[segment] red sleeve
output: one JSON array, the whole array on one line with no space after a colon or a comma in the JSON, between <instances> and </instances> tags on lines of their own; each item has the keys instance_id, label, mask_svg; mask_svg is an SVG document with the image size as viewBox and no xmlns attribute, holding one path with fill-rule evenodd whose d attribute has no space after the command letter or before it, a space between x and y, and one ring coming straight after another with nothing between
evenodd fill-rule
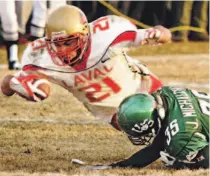
<instances>
[{"instance_id":1,"label":"red sleeve","mask_svg":"<svg viewBox=\"0 0 210 176\"><path fill-rule=\"evenodd\" d=\"M38 67L40 66L30 65L26 65L21 69L24 71L31 71L44 70L48 70L46 68Z\"/></svg>"},{"instance_id":2,"label":"red sleeve","mask_svg":"<svg viewBox=\"0 0 210 176\"><path fill-rule=\"evenodd\" d=\"M123 33L118 36L111 44L111 46L113 46L122 42L129 41L133 41L133 43L136 37L136 32L134 31L127 31Z\"/></svg>"},{"instance_id":3,"label":"red sleeve","mask_svg":"<svg viewBox=\"0 0 210 176\"><path fill-rule=\"evenodd\" d=\"M150 76L152 84L151 88L150 89L149 94L150 94L155 91L162 87L163 85L163 84L158 78L151 74Z\"/></svg>"}]
</instances>

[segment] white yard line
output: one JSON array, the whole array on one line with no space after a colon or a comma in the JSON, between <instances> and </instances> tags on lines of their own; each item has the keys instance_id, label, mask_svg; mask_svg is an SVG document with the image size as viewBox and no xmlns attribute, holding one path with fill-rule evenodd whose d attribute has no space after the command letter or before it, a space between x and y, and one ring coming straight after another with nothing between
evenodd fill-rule
<instances>
[{"instance_id":1,"label":"white yard line","mask_svg":"<svg viewBox=\"0 0 210 176\"><path fill-rule=\"evenodd\" d=\"M0 120L0 124L10 122L18 122L22 123L20 122L31 123L36 123L51 124L55 124L72 125L91 125L95 124L106 125L108 124L100 120L97 120L97 117L96 120L88 120L88 119L84 121L83 121L63 120L47 119L43 119L39 118L35 119L34 117L34 119L18 118L1 118Z\"/></svg>"},{"instance_id":2,"label":"white yard line","mask_svg":"<svg viewBox=\"0 0 210 176\"><path fill-rule=\"evenodd\" d=\"M7 64L0 64L0 69L5 69L9 66Z\"/></svg>"},{"instance_id":3,"label":"white yard line","mask_svg":"<svg viewBox=\"0 0 210 176\"><path fill-rule=\"evenodd\" d=\"M203 88L209 90L209 86L210 87L208 83L195 83L181 82L177 82L171 81L167 83L167 85L172 86L188 87L197 88Z\"/></svg>"},{"instance_id":4,"label":"white yard line","mask_svg":"<svg viewBox=\"0 0 210 176\"><path fill-rule=\"evenodd\" d=\"M171 60L198 60L198 63L201 64L209 64L209 54L192 54L194 55L188 54L190 55L184 54L186 55L172 55L152 56L144 56L134 57L141 61L145 61L160 62L165 62ZM95 119L97 120L89 120L80 122L76 121L59 120L49 119L35 119L15 118L3 118L5 119L0 119L0 123L15 122L26 122L31 123L29 122L36 123L34 122L53 124L65 124L69 125L80 124L89 124L87 125L94 124L106 124L105 122ZM202 88L207 90L208 92L209 90L209 84L207 83L195 83L183 82L179 82L170 81L166 84L168 85L173 86L190 87L195 88ZM0 69L6 69L8 65L4 64L0 64Z\"/></svg>"},{"instance_id":5,"label":"white yard line","mask_svg":"<svg viewBox=\"0 0 210 176\"><path fill-rule=\"evenodd\" d=\"M105 122L104 122L97 118L94 120L89 120L89 119L81 121L65 120L45 119L38 118L36 119L17 118L16 118L0 118L0 124L2 123L13 122L17 122L34 123L52 124L75 125L80 125L78 124L85 125L92 125L94 124L99 125L97 124L104 125L109 125ZM167 85L172 86L190 87L193 88L201 88L206 89L207 93L209 90L209 84L201 83L196 83L178 82L171 82L173 81L169 82L168 81Z\"/></svg>"},{"instance_id":6,"label":"white yard line","mask_svg":"<svg viewBox=\"0 0 210 176\"><path fill-rule=\"evenodd\" d=\"M177 55L168 55L146 56L141 56L133 57L140 60L149 61L155 61L159 62L160 61L164 61L175 60L173 61L180 60L204 60L209 61L209 57L210 55L208 54L184 54L180 55L181 54Z\"/></svg>"}]
</instances>

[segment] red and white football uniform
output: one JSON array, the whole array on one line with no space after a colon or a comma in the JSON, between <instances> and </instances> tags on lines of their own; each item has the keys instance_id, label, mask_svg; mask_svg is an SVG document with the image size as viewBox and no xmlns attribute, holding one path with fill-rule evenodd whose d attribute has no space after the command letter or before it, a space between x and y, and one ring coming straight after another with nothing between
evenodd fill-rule
<instances>
[{"instance_id":1,"label":"red and white football uniform","mask_svg":"<svg viewBox=\"0 0 210 176\"><path fill-rule=\"evenodd\" d=\"M84 56L84 60L79 64L74 66L73 68L67 65L63 65L57 57L53 57L49 54L44 38L37 40L30 44L25 51L22 60L22 72L32 71L40 73L47 76L48 80L54 83L58 84L72 92L93 114L107 121L110 121L112 116L116 111L116 109L122 100L128 95L140 92L150 92L162 86L161 82L159 80L152 76L152 85L148 88L144 88L142 83L140 74L132 72L128 65L136 62L124 53L116 50L116 48L138 46L141 41L145 39L145 30L139 30L131 23L127 19L112 15L99 18L99 19L89 24L91 33L90 35L89 46Z\"/></svg>"}]
</instances>

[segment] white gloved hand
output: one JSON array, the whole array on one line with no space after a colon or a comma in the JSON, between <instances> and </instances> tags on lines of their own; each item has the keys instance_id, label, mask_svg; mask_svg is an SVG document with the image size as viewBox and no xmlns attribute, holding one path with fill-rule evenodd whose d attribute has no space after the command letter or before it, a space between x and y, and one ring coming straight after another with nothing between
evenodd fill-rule
<instances>
[{"instance_id":1,"label":"white gloved hand","mask_svg":"<svg viewBox=\"0 0 210 176\"><path fill-rule=\"evenodd\" d=\"M132 72L137 74L141 75L141 87L140 91L145 93L149 92L149 91L151 87L151 83L150 72L148 68L138 60L133 59L127 55L125 55L128 62L128 65Z\"/></svg>"},{"instance_id":2,"label":"white gloved hand","mask_svg":"<svg viewBox=\"0 0 210 176\"><path fill-rule=\"evenodd\" d=\"M165 165L166 166L173 166L173 165L176 160L176 158L175 158L172 156L171 156L167 153L163 151L161 151L160 154L160 159Z\"/></svg>"},{"instance_id":3,"label":"white gloved hand","mask_svg":"<svg viewBox=\"0 0 210 176\"><path fill-rule=\"evenodd\" d=\"M144 36L144 38L141 42L141 45L147 45L145 44L150 45L159 45L159 42L158 42L160 38L161 34L160 30L155 28L148 28L150 29L146 29Z\"/></svg>"},{"instance_id":4,"label":"white gloved hand","mask_svg":"<svg viewBox=\"0 0 210 176\"><path fill-rule=\"evenodd\" d=\"M132 60L134 61L128 63L129 67L130 68L132 72L137 73L141 75L143 80L145 80L149 79L150 73L149 69L143 64L136 60Z\"/></svg>"}]
</instances>

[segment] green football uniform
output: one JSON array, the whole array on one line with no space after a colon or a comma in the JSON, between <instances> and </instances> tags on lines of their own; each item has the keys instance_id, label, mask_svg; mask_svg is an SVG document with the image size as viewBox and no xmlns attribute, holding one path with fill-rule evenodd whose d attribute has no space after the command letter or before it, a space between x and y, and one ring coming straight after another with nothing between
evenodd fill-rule
<instances>
[{"instance_id":1,"label":"green football uniform","mask_svg":"<svg viewBox=\"0 0 210 176\"><path fill-rule=\"evenodd\" d=\"M208 94L195 91L196 90L184 89L186 88L169 87L166 86L154 93L153 96L159 94L163 99L166 105L167 109L166 113L166 117L163 124L164 134L165 135L164 140L164 144L165 152L178 160L186 161L190 161L197 155L198 151L209 145L209 126L210 104L210 98Z\"/></svg>"},{"instance_id":2,"label":"green football uniform","mask_svg":"<svg viewBox=\"0 0 210 176\"><path fill-rule=\"evenodd\" d=\"M144 167L156 160L160 158L165 164L165 165L176 169L189 168L209 168L209 127L210 105L210 99L209 95L205 93L183 88L165 86L160 89L152 94L152 95L157 101L160 96L163 103L163 107L165 110L165 117L163 114L162 117L161 128L151 144L135 153L130 157L124 160L112 164L109 166L116 167L134 167L139 168ZM139 107L143 107L141 105L142 101L138 101L135 99L134 105L131 110L136 108L136 104L139 103ZM127 106L131 107L131 102L127 101L129 102L124 102ZM137 111L135 115L139 113ZM160 112L158 116L161 116ZM162 106L162 103L159 104Z\"/></svg>"}]
</instances>

